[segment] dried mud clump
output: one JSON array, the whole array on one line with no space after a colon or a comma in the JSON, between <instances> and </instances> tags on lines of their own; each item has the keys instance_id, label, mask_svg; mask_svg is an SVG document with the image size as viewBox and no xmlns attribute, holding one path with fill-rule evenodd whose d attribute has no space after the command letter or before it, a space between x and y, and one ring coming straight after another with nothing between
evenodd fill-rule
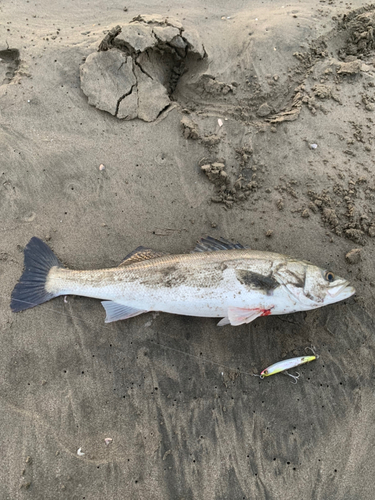
<instances>
[{"instance_id":1,"label":"dried mud clump","mask_svg":"<svg viewBox=\"0 0 375 500\"><path fill-rule=\"evenodd\" d=\"M181 125L183 130L183 134L186 139L191 139L196 140L200 139L201 136L198 125L190 118L186 116L181 119Z\"/></svg>"},{"instance_id":2,"label":"dried mud clump","mask_svg":"<svg viewBox=\"0 0 375 500\"><path fill-rule=\"evenodd\" d=\"M339 55L343 60L348 56L367 56L375 47L374 33L375 23L375 14L373 6L364 7L365 12L356 13L356 15L351 15L345 16L341 24L341 28L345 29L348 34L347 40L345 46L339 51ZM372 9L367 11L367 9Z\"/></svg>"},{"instance_id":3,"label":"dried mud clump","mask_svg":"<svg viewBox=\"0 0 375 500\"><path fill-rule=\"evenodd\" d=\"M314 96L320 99L327 99L331 97L332 95L332 90L331 86L323 84L316 84L312 89Z\"/></svg>"},{"instance_id":4,"label":"dried mud clump","mask_svg":"<svg viewBox=\"0 0 375 500\"><path fill-rule=\"evenodd\" d=\"M199 82L196 87L197 94L207 93L206 94L214 96L226 95L231 92L233 92L235 88L233 85L218 81L213 75L203 74Z\"/></svg>"},{"instance_id":5,"label":"dried mud clump","mask_svg":"<svg viewBox=\"0 0 375 500\"><path fill-rule=\"evenodd\" d=\"M359 60L355 59L357 60L345 62L341 64L337 71L337 74L349 75L353 75L359 73L361 70L362 63Z\"/></svg>"},{"instance_id":6,"label":"dried mud clump","mask_svg":"<svg viewBox=\"0 0 375 500\"><path fill-rule=\"evenodd\" d=\"M368 201L374 200L374 194L375 188L368 186L368 180L362 177L355 180L349 180L346 186L344 184L336 183L331 190L323 190L320 194L310 190L307 194L312 203L313 211L320 211L322 221L337 235L345 237L361 245L366 244L366 237L375 237L375 213Z\"/></svg>"},{"instance_id":7,"label":"dried mud clump","mask_svg":"<svg viewBox=\"0 0 375 500\"><path fill-rule=\"evenodd\" d=\"M350 264L357 264L360 262L361 258L361 249L352 249L347 253L345 257L347 262Z\"/></svg>"},{"instance_id":8,"label":"dried mud clump","mask_svg":"<svg viewBox=\"0 0 375 500\"><path fill-rule=\"evenodd\" d=\"M248 172L242 171L244 172L234 177L227 174L225 163L221 161L215 161L210 163L205 163L200 167L210 181L215 187L215 195L211 197L211 202L224 204L228 208L232 208L235 203L241 202L247 200L251 194L257 190L259 186L256 173L252 173L250 180ZM240 163L240 171L243 168ZM247 163L247 159L242 161ZM243 154L247 156L244 152Z\"/></svg>"},{"instance_id":9,"label":"dried mud clump","mask_svg":"<svg viewBox=\"0 0 375 500\"><path fill-rule=\"evenodd\" d=\"M206 58L206 52L195 30L185 29L179 21L171 18L154 15L152 16L138 16L122 27L118 26L109 31L100 44L97 52L90 54L81 68L81 87L91 105L108 112L120 119L130 120L136 118L149 122L153 121L169 106L181 75L188 71L190 62Z\"/></svg>"},{"instance_id":10,"label":"dried mud clump","mask_svg":"<svg viewBox=\"0 0 375 500\"><path fill-rule=\"evenodd\" d=\"M214 146L220 142L220 137L216 134L207 135L201 132L198 125L192 119L185 115L180 121L182 128L183 136L187 139L198 140L202 143L208 147Z\"/></svg>"}]
</instances>

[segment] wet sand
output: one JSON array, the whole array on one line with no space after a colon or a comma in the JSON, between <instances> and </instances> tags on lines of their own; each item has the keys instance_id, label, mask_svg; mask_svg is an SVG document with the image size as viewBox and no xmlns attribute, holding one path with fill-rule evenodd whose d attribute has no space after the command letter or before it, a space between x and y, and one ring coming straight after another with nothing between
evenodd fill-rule
<instances>
[{"instance_id":1,"label":"wet sand","mask_svg":"<svg viewBox=\"0 0 375 500\"><path fill-rule=\"evenodd\" d=\"M372 33L375 11L356 1L349 5L335 1L242 3L193 2L176 7L158 0L126 6L117 2L46 2L2 5L0 32L0 211L1 339L0 362L0 458L2 499L235 499L372 499L375 437L374 358L374 169L375 47ZM66 265L74 269L114 267L139 244L171 253L188 253L202 235L233 239L255 249L276 251L304 259L350 279L358 292L352 299L308 313L259 318L249 325L218 328L216 320L152 313L107 325L100 301L79 297L60 298L16 315L9 308L11 292L22 272L24 247L32 236L43 238ZM297 384L282 374L264 380L251 376L276 361L303 354L313 344L321 358L297 369L301 375ZM119 24L123 43L97 53L102 39ZM138 16L136 27L152 40L143 51L134 47L132 20ZM115 71L126 61L135 72L123 72L123 88ZM90 76L90 93L80 80L86 69ZM176 35L186 42L182 52L175 52ZM102 65L87 65L99 53ZM107 61L116 52L116 70Z\"/></svg>"}]
</instances>

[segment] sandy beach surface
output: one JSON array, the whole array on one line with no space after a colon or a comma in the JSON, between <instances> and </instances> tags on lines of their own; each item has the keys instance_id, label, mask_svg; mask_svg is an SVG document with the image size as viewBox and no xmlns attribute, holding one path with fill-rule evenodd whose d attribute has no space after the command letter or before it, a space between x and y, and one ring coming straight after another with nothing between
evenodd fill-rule
<instances>
[{"instance_id":1,"label":"sandy beach surface","mask_svg":"<svg viewBox=\"0 0 375 500\"><path fill-rule=\"evenodd\" d=\"M365 500L374 498L373 478L375 467L374 327L375 147L375 7L358 1L347 3L335 0L198 2L135 1L11 1L0 5L0 309L0 499L30 499L276 500L326 499ZM10 312L10 295L23 269L23 249L33 235L46 241L65 265L75 270L114 267L139 244L170 253L188 253L201 236L208 235L238 241L255 249L275 251L310 261L349 279L357 290L356 297L314 311L260 318L246 326L217 328L217 320L155 313L104 325L105 311L97 300L72 296L59 298L23 313ZM298 384L281 374L264 380L251 376L277 360L304 355L306 347L314 345L321 358L298 369Z\"/></svg>"}]
</instances>

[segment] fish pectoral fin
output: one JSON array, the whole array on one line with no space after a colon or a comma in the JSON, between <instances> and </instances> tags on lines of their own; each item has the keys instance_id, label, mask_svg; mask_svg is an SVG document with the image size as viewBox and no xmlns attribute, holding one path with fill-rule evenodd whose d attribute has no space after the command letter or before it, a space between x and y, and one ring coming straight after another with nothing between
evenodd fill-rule
<instances>
[{"instance_id":1,"label":"fish pectoral fin","mask_svg":"<svg viewBox=\"0 0 375 500\"><path fill-rule=\"evenodd\" d=\"M236 326L249 323L256 319L258 317L262 316L266 316L270 314L270 309L257 308L247 309L249 308L228 307L228 321L231 325Z\"/></svg>"},{"instance_id":2,"label":"fish pectoral fin","mask_svg":"<svg viewBox=\"0 0 375 500\"><path fill-rule=\"evenodd\" d=\"M146 310L140 310L111 301L101 301L106 313L105 323L109 323L115 321L127 319L141 314L147 312Z\"/></svg>"}]
</instances>

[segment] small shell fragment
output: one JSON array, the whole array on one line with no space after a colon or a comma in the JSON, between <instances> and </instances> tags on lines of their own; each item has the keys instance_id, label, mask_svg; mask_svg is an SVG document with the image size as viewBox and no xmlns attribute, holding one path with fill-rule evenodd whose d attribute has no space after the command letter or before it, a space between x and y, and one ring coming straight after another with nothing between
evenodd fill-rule
<instances>
[{"instance_id":1,"label":"small shell fragment","mask_svg":"<svg viewBox=\"0 0 375 500\"><path fill-rule=\"evenodd\" d=\"M219 127L222 127L223 125L223 121L220 119L218 119L218 123Z\"/></svg>"},{"instance_id":2,"label":"small shell fragment","mask_svg":"<svg viewBox=\"0 0 375 500\"><path fill-rule=\"evenodd\" d=\"M77 455L80 456L84 456L85 454L86 453L82 452L82 448L79 448L77 451Z\"/></svg>"},{"instance_id":3,"label":"small shell fragment","mask_svg":"<svg viewBox=\"0 0 375 500\"><path fill-rule=\"evenodd\" d=\"M112 443L113 439L111 438L105 438L105 440L104 440L106 445L110 445L108 444Z\"/></svg>"},{"instance_id":4,"label":"small shell fragment","mask_svg":"<svg viewBox=\"0 0 375 500\"><path fill-rule=\"evenodd\" d=\"M309 145L310 147L310 149L315 149L319 146L318 145L314 143Z\"/></svg>"},{"instance_id":5,"label":"small shell fragment","mask_svg":"<svg viewBox=\"0 0 375 500\"><path fill-rule=\"evenodd\" d=\"M102 164L100 164L99 169L101 171L105 170L105 166Z\"/></svg>"}]
</instances>

